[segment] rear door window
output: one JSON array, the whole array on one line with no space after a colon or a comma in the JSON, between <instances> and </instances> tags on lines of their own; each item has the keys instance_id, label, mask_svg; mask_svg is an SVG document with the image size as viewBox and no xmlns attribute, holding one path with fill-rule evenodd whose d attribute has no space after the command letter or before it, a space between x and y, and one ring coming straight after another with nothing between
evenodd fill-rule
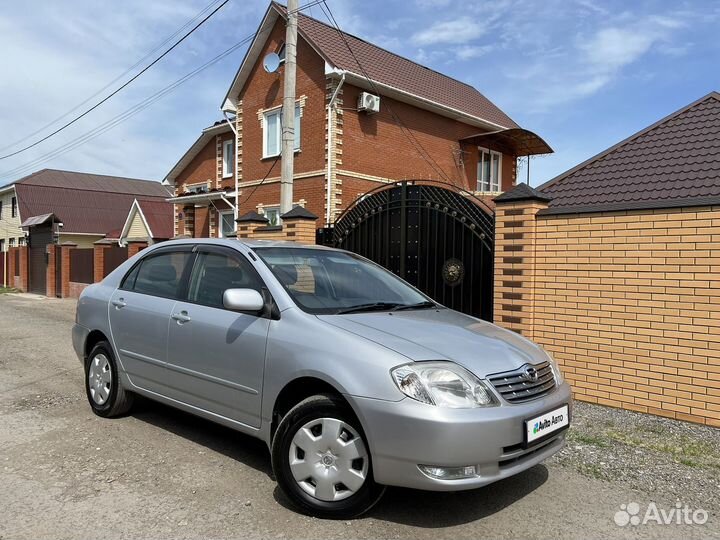
<instances>
[{"instance_id":1,"label":"rear door window","mask_svg":"<svg viewBox=\"0 0 720 540\"><path fill-rule=\"evenodd\" d=\"M130 272L123 283L123 288L139 293L173 299L180 299L182 295L182 279L186 266L193 256L191 251L167 251L144 258L139 265Z\"/></svg>"}]
</instances>

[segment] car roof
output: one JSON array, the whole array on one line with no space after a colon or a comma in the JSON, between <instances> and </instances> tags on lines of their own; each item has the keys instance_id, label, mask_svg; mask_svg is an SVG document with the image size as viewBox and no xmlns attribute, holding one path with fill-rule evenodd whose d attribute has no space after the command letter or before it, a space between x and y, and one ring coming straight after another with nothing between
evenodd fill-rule
<instances>
[{"instance_id":1,"label":"car roof","mask_svg":"<svg viewBox=\"0 0 720 540\"><path fill-rule=\"evenodd\" d=\"M249 249L270 247L317 249L333 251L343 251L338 249L330 247L312 244L304 244L291 241L267 240L260 240L244 239L240 240L234 239L208 238L186 238L164 241L155 245L160 246L165 246L187 244L201 244L224 245L235 248L239 245L244 246Z\"/></svg>"}]
</instances>

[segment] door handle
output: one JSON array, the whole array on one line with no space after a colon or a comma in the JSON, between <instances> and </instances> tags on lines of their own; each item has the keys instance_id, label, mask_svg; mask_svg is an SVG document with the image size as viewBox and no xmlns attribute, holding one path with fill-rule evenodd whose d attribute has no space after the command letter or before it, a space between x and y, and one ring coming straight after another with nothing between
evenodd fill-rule
<instances>
[{"instance_id":1,"label":"door handle","mask_svg":"<svg viewBox=\"0 0 720 540\"><path fill-rule=\"evenodd\" d=\"M170 316L180 324L183 324L187 322L191 321L191 317L188 316L187 311L183 311L179 313L175 313Z\"/></svg>"},{"instance_id":2,"label":"door handle","mask_svg":"<svg viewBox=\"0 0 720 540\"><path fill-rule=\"evenodd\" d=\"M125 307L127 304L122 297L118 299L112 301L112 304L118 309Z\"/></svg>"}]
</instances>

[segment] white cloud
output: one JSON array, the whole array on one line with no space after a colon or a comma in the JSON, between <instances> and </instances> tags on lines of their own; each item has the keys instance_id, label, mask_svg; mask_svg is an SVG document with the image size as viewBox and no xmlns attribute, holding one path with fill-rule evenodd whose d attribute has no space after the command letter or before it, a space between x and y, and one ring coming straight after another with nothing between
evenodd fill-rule
<instances>
[{"instance_id":1,"label":"white cloud","mask_svg":"<svg viewBox=\"0 0 720 540\"><path fill-rule=\"evenodd\" d=\"M484 56L493 50L495 48L490 45L475 46L473 45L466 45L456 48L454 51L457 57L462 60L468 60Z\"/></svg>"},{"instance_id":2,"label":"white cloud","mask_svg":"<svg viewBox=\"0 0 720 540\"><path fill-rule=\"evenodd\" d=\"M423 9L435 9L440 7L444 7L450 4L451 0L416 0L416 5Z\"/></svg>"},{"instance_id":3,"label":"white cloud","mask_svg":"<svg viewBox=\"0 0 720 540\"><path fill-rule=\"evenodd\" d=\"M482 36L486 32L487 28L485 24L469 17L462 17L454 20L439 22L432 25L427 29L414 33L411 38L414 43L422 46L442 44L446 43L453 44L466 43Z\"/></svg>"}]
</instances>

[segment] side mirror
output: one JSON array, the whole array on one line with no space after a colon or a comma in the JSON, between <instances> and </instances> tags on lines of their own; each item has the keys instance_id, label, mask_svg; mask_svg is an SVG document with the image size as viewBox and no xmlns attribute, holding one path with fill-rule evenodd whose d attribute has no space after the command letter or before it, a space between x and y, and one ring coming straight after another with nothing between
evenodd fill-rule
<instances>
[{"instance_id":1,"label":"side mirror","mask_svg":"<svg viewBox=\"0 0 720 540\"><path fill-rule=\"evenodd\" d=\"M234 289L228 289L223 292L223 304L226 309L237 311L252 312L258 312L264 308L265 303L263 298L259 292L253 289L239 288Z\"/></svg>"}]
</instances>

